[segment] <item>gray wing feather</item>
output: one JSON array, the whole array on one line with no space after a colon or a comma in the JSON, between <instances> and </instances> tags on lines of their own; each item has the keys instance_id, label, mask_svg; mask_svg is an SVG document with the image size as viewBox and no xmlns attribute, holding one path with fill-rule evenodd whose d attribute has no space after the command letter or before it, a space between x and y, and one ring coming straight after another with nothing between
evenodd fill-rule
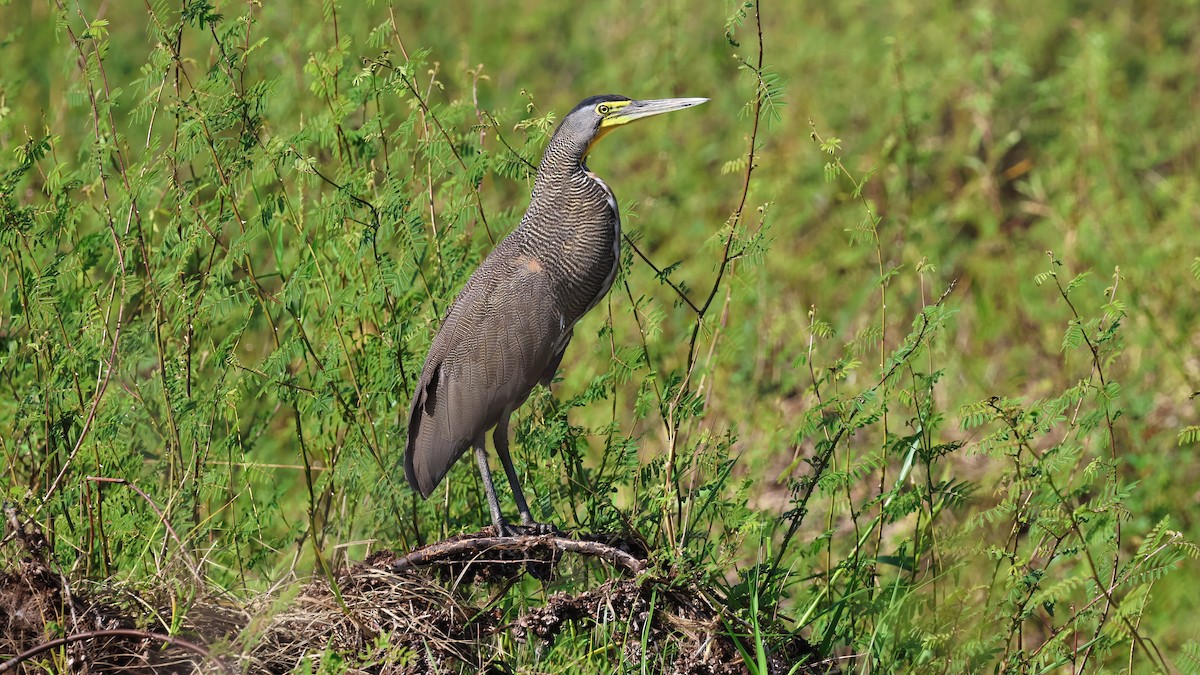
<instances>
[{"instance_id":1,"label":"gray wing feather","mask_svg":"<svg viewBox=\"0 0 1200 675\"><path fill-rule=\"evenodd\" d=\"M554 374L546 369L560 360L565 349L564 320L554 301L548 276L536 266L523 265L519 256L506 255L499 247L475 272L451 308L430 349L412 401L405 458L406 479L424 497L428 497L463 453L501 419L524 401L537 382Z\"/></svg>"}]
</instances>

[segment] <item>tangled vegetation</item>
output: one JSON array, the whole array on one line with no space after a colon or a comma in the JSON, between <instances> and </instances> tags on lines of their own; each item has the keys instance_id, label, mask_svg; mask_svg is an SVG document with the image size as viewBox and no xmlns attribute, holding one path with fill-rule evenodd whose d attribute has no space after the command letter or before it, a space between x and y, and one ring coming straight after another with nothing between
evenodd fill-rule
<instances>
[{"instance_id":1,"label":"tangled vegetation","mask_svg":"<svg viewBox=\"0 0 1200 675\"><path fill-rule=\"evenodd\" d=\"M1200 9L1187 0L1140 8L987 2L892 5L656 2L620 11L604 3L413 2L409 4L51 1L0 5L0 487L6 510L0 556L0 673L105 670L268 672L1200 672L1197 521L1200 429L1200 121ZM415 550L490 522L474 468L464 461L426 502L404 484L402 460L409 395L440 316L483 255L520 220L541 149L564 110L592 94L711 97L706 107L612 134L588 158L621 200L626 242L611 294L580 324L554 390L538 389L514 419L515 458L535 514L597 546L534 541L510 556L464 544L441 573L395 566Z\"/></svg>"}]
</instances>

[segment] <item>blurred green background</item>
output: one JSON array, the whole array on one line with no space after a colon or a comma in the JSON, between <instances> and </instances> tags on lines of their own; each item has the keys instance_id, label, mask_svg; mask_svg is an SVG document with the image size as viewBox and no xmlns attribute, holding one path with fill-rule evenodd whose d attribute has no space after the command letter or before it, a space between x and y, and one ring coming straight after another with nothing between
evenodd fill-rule
<instances>
[{"instance_id":1,"label":"blurred green background","mask_svg":"<svg viewBox=\"0 0 1200 675\"><path fill-rule=\"evenodd\" d=\"M326 499L330 545L357 559L370 548L423 538L408 516L418 508L399 475L355 468L318 498L306 484L296 435L308 434L314 463L335 466L340 452L367 466L372 453L391 463L402 453L408 389L444 305L492 243L476 215L481 205L494 238L516 225L528 200L528 172L488 166L475 196L445 148L430 162L418 103L394 92L358 99L372 61L419 62L411 78L465 155L503 157L508 144L536 164L549 115L559 118L588 94L617 93L636 98L705 96L710 104L614 133L588 159L622 203L625 227L659 268L679 263L671 278L702 299L716 277L727 223L741 193L755 79L738 67L758 54L753 24L728 25L737 5L721 2L574 3L429 1L398 3L184 3L224 17L211 28L197 20L178 47L195 83L219 76L224 57L236 65L243 92L261 86L245 148L259 142L273 163L251 164L239 195L223 192L203 151L187 155L195 180L175 196L166 156L201 132L176 125L176 83L156 21L178 22L179 9L162 3L0 2L0 171L13 171L28 140L51 135L52 152L14 180L6 200L0 287L0 429L7 497L36 505L72 449L82 450L63 487L61 515L90 495L81 475L161 476L173 446L182 474L204 446L230 470L196 506L195 522L237 521L220 503L283 521L240 534L241 581L276 576L304 552L307 504ZM943 438L968 444L953 460L957 475L979 483L972 504L994 504L994 461L971 448L981 432L960 429L959 407L994 396L1033 401L1093 377L1091 355L1062 348L1072 312L1055 292L1034 282L1055 254L1069 277L1091 271L1078 292L1080 313L1097 316L1110 297L1121 304L1121 352L1104 368L1122 386L1116 440L1123 478L1137 485L1125 503L1130 532L1143 532L1164 518L1193 542L1200 534L1200 468L1192 426L1200 420L1200 2L924 2L765 3L761 8L764 63L784 93L765 117L743 226L767 237L764 253L742 262L716 298L718 332L694 383L705 405L694 435L736 433L734 475L756 481L748 506L775 513L789 496L779 477L795 458L797 419L817 405L810 374L854 353L863 363L843 368L834 387L839 394L869 388L879 377L879 348L844 349L866 338L895 348L920 310L958 280L946 304L954 313L928 357L944 373L934 395L946 418ZM226 274L227 302L202 309L187 292L159 291L157 320L139 281L124 290L128 341L86 443L75 449L107 351L101 338L89 353L68 346L112 327L113 260L105 214L129 236L128 199L104 199L97 164L116 186L118 162L159 189L136 190L144 235L154 246L170 250L178 202L242 203L242 218L288 223L244 242L266 288L297 308L296 321L328 339L309 348L289 342L292 318L265 319L233 266ZM622 285L578 327L557 396L579 396L619 349L641 344L630 299L642 299L655 372L666 373L685 362L692 314L636 257ZM612 401L571 408L571 421L591 429L581 444L594 465L605 441L594 431L615 420L619 434L637 436L644 461L665 443L661 421L631 412L646 379L615 385ZM1157 588L1145 626L1169 649L1193 638L1200 613L1194 560ZM380 274L408 314L379 306L364 239L369 218L301 165L305 163L387 208L374 251L395 266ZM840 154L880 221L877 246L854 236L865 215L847 180L826 180L827 160L812 133L840 140ZM363 374L352 403L302 401L330 380L350 391L338 352L354 353ZM104 72L82 76L73 40L103 19ZM109 131L96 127L86 81L109 89L122 158L114 159ZM397 146L377 153L349 149L380 143L367 127L377 105L393 111ZM38 223L55 221L57 193L79 202L48 234L18 234L18 208L32 208ZM171 403L157 404L171 375L195 367L197 381ZM178 256L181 290L211 247L211 239ZM288 380L296 375L299 413L262 383ZM476 503L442 525L450 531L487 521ZM456 247L437 265L417 254L440 236ZM524 434L547 414L539 396L523 416ZM237 225L221 206L210 225L232 235ZM879 271L896 268L881 316ZM430 233L428 192L448 231ZM178 311L206 324L195 345ZM92 444L131 456L118 470ZM434 304L404 304L405 293L428 291ZM33 283L59 263L66 281ZM328 359L329 371L304 366L315 352ZM473 468L464 463L455 472L467 493ZM283 280L302 271L311 281L296 289ZM219 532L205 530L210 547L227 547ZM91 550L70 544L89 571ZM830 325L831 336L813 332L813 317ZM96 253L74 264L85 239ZM414 291L418 266L432 279ZM529 469L553 482L555 467ZM179 425L195 409L208 416Z\"/></svg>"}]
</instances>

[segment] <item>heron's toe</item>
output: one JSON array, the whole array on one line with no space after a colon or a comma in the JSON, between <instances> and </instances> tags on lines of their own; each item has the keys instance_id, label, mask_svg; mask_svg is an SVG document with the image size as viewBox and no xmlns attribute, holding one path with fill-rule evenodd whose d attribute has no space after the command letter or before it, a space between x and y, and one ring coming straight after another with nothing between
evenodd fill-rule
<instances>
[{"instance_id":1,"label":"heron's toe","mask_svg":"<svg viewBox=\"0 0 1200 675\"><path fill-rule=\"evenodd\" d=\"M558 535L562 533L556 526L550 523L542 523L534 521L531 519L527 522L523 522L522 527L527 534L540 536L547 535Z\"/></svg>"}]
</instances>

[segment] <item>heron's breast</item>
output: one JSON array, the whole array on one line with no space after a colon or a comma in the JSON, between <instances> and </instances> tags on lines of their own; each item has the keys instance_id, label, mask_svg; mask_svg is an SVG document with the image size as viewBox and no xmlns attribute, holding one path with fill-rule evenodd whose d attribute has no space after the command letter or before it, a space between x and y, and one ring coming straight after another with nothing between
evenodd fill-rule
<instances>
[{"instance_id":1,"label":"heron's breast","mask_svg":"<svg viewBox=\"0 0 1200 675\"><path fill-rule=\"evenodd\" d=\"M615 195L611 189L600 177L589 170L585 170L585 174L602 192L609 211L604 219L607 223L600 229L609 239L610 255L600 266L604 274L600 287L596 292L595 296L584 311L588 311L598 303L608 291L615 278L620 262L621 223L618 205Z\"/></svg>"}]
</instances>

